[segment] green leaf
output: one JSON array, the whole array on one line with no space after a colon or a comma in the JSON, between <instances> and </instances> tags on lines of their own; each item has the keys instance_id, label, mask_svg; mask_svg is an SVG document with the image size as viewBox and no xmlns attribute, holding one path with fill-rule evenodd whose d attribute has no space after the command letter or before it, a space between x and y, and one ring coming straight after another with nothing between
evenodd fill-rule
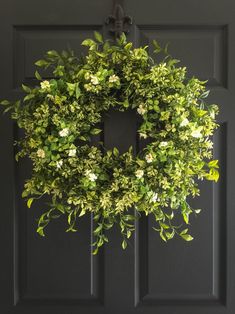
<instances>
[{"instance_id":1,"label":"green leaf","mask_svg":"<svg viewBox=\"0 0 235 314\"><path fill-rule=\"evenodd\" d=\"M90 131L90 132L92 135L96 135L100 133L101 131L102 133L102 129L95 128Z\"/></svg>"},{"instance_id":2,"label":"green leaf","mask_svg":"<svg viewBox=\"0 0 235 314\"><path fill-rule=\"evenodd\" d=\"M180 234L180 235L184 240L188 241L192 241L194 239L191 235L187 234Z\"/></svg>"},{"instance_id":3,"label":"green leaf","mask_svg":"<svg viewBox=\"0 0 235 314\"><path fill-rule=\"evenodd\" d=\"M129 107L129 103L128 99L125 99L123 103L123 105L126 109L127 108Z\"/></svg>"},{"instance_id":4,"label":"green leaf","mask_svg":"<svg viewBox=\"0 0 235 314\"><path fill-rule=\"evenodd\" d=\"M94 236L95 235L99 234L99 233L102 229L103 228L102 224L98 224L100 225L93 231Z\"/></svg>"},{"instance_id":5,"label":"green leaf","mask_svg":"<svg viewBox=\"0 0 235 314\"><path fill-rule=\"evenodd\" d=\"M84 209L82 209L79 215L79 217L80 217L86 214L86 210Z\"/></svg>"},{"instance_id":6,"label":"green leaf","mask_svg":"<svg viewBox=\"0 0 235 314\"><path fill-rule=\"evenodd\" d=\"M25 92L30 93L31 93L31 89L27 86L23 84L22 83L22 88Z\"/></svg>"},{"instance_id":7,"label":"green leaf","mask_svg":"<svg viewBox=\"0 0 235 314\"><path fill-rule=\"evenodd\" d=\"M58 204L56 207L58 211L59 211L64 214L65 213L65 209L63 205L62 204Z\"/></svg>"},{"instance_id":8,"label":"green leaf","mask_svg":"<svg viewBox=\"0 0 235 314\"><path fill-rule=\"evenodd\" d=\"M91 47L97 44L95 42L93 39L85 39L81 44L81 45Z\"/></svg>"},{"instance_id":9,"label":"green leaf","mask_svg":"<svg viewBox=\"0 0 235 314\"><path fill-rule=\"evenodd\" d=\"M76 230L73 226L71 226L65 230L67 231L65 232L77 232L77 228Z\"/></svg>"},{"instance_id":10,"label":"green leaf","mask_svg":"<svg viewBox=\"0 0 235 314\"><path fill-rule=\"evenodd\" d=\"M99 32L95 31L94 30L94 35L95 39L100 43L103 43L103 38L101 34Z\"/></svg>"},{"instance_id":11,"label":"green leaf","mask_svg":"<svg viewBox=\"0 0 235 314\"><path fill-rule=\"evenodd\" d=\"M66 85L67 83L67 91L68 91L70 96L72 96L73 95L75 91L75 87L76 87L74 83L68 83L67 81Z\"/></svg>"},{"instance_id":12,"label":"green leaf","mask_svg":"<svg viewBox=\"0 0 235 314\"><path fill-rule=\"evenodd\" d=\"M39 235L44 237L45 236L44 231L44 227L41 227L41 226L37 228L37 232Z\"/></svg>"},{"instance_id":13,"label":"green leaf","mask_svg":"<svg viewBox=\"0 0 235 314\"><path fill-rule=\"evenodd\" d=\"M83 141L87 141L87 138L84 136L79 136L78 138Z\"/></svg>"},{"instance_id":14,"label":"green leaf","mask_svg":"<svg viewBox=\"0 0 235 314\"><path fill-rule=\"evenodd\" d=\"M78 85L78 83L76 83L75 94L77 100L80 96L81 94L81 91Z\"/></svg>"},{"instance_id":15,"label":"green leaf","mask_svg":"<svg viewBox=\"0 0 235 314\"><path fill-rule=\"evenodd\" d=\"M169 41L164 47L163 51L166 55L170 54L168 53Z\"/></svg>"},{"instance_id":16,"label":"green leaf","mask_svg":"<svg viewBox=\"0 0 235 314\"><path fill-rule=\"evenodd\" d=\"M168 62L168 66L170 66L170 67L180 62L180 60L176 59L170 59Z\"/></svg>"},{"instance_id":17,"label":"green leaf","mask_svg":"<svg viewBox=\"0 0 235 314\"><path fill-rule=\"evenodd\" d=\"M160 45L159 44L156 40L152 40L154 41L152 42L155 49L154 52L157 53L158 53L162 50Z\"/></svg>"},{"instance_id":18,"label":"green leaf","mask_svg":"<svg viewBox=\"0 0 235 314\"><path fill-rule=\"evenodd\" d=\"M181 235L186 234L188 232L188 228L183 230L182 230L180 234Z\"/></svg>"},{"instance_id":19,"label":"green leaf","mask_svg":"<svg viewBox=\"0 0 235 314\"><path fill-rule=\"evenodd\" d=\"M183 211L182 216L183 214L183 218L186 224L189 224L189 214L188 213L184 213Z\"/></svg>"},{"instance_id":20,"label":"green leaf","mask_svg":"<svg viewBox=\"0 0 235 314\"><path fill-rule=\"evenodd\" d=\"M161 237L163 241L167 242L167 240L163 232L161 230L160 234L160 238Z\"/></svg>"},{"instance_id":21,"label":"green leaf","mask_svg":"<svg viewBox=\"0 0 235 314\"><path fill-rule=\"evenodd\" d=\"M27 207L30 208L34 199L33 198L29 198L27 202Z\"/></svg>"},{"instance_id":22,"label":"green leaf","mask_svg":"<svg viewBox=\"0 0 235 314\"><path fill-rule=\"evenodd\" d=\"M98 251L98 247L95 248L97 249L94 249L92 253L93 255L97 255Z\"/></svg>"},{"instance_id":23,"label":"green leaf","mask_svg":"<svg viewBox=\"0 0 235 314\"><path fill-rule=\"evenodd\" d=\"M118 44L121 45L125 45L126 43L126 36L124 32L123 31L120 37L116 39Z\"/></svg>"},{"instance_id":24,"label":"green leaf","mask_svg":"<svg viewBox=\"0 0 235 314\"><path fill-rule=\"evenodd\" d=\"M165 214L166 217L170 220L172 220L174 216L174 212L172 211L173 212L169 215L170 214Z\"/></svg>"},{"instance_id":25,"label":"green leaf","mask_svg":"<svg viewBox=\"0 0 235 314\"><path fill-rule=\"evenodd\" d=\"M171 233L169 232L165 232L166 238L169 240L173 238L175 233L174 229Z\"/></svg>"},{"instance_id":26,"label":"green leaf","mask_svg":"<svg viewBox=\"0 0 235 314\"><path fill-rule=\"evenodd\" d=\"M215 168L211 168L209 172L206 176L207 181L208 180L211 180L217 182L219 178L219 173Z\"/></svg>"},{"instance_id":27,"label":"green leaf","mask_svg":"<svg viewBox=\"0 0 235 314\"><path fill-rule=\"evenodd\" d=\"M35 76L37 79L38 80L42 80L42 78L37 70L35 72Z\"/></svg>"},{"instance_id":28,"label":"green leaf","mask_svg":"<svg viewBox=\"0 0 235 314\"><path fill-rule=\"evenodd\" d=\"M165 224L166 223L159 222L160 226L164 229L169 229L170 228L169 225Z\"/></svg>"},{"instance_id":29,"label":"green leaf","mask_svg":"<svg viewBox=\"0 0 235 314\"><path fill-rule=\"evenodd\" d=\"M49 51L47 51L47 55L51 57L51 56L54 57L59 57L59 55L57 51L53 50Z\"/></svg>"},{"instance_id":30,"label":"green leaf","mask_svg":"<svg viewBox=\"0 0 235 314\"><path fill-rule=\"evenodd\" d=\"M105 41L103 47L103 51L107 52L110 48L110 45L108 41Z\"/></svg>"},{"instance_id":31,"label":"green leaf","mask_svg":"<svg viewBox=\"0 0 235 314\"><path fill-rule=\"evenodd\" d=\"M97 247L101 247L102 246L104 242L103 238L99 238L99 241L97 243Z\"/></svg>"},{"instance_id":32,"label":"green leaf","mask_svg":"<svg viewBox=\"0 0 235 314\"><path fill-rule=\"evenodd\" d=\"M64 50L63 49L61 55L65 58L67 59L69 57L69 53L68 51ZM71 50L70 53L72 53L73 56L73 52Z\"/></svg>"},{"instance_id":33,"label":"green leaf","mask_svg":"<svg viewBox=\"0 0 235 314\"><path fill-rule=\"evenodd\" d=\"M1 105L6 106L10 105L11 103L7 100L2 100L0 103Z\"/></svg>"},{"instance_id":34,"label":"green leaf","mask_svg":"<svg viewBox=\"0 0 235 314\"><path fill-rule=\"evenodd\" d=\"M130 42L126 44L124 48L126 50L130 50L131 49L133 44Z\"/></svg>"},{"instance_id":35,"label":"green leaf","mask_svg":"<svg viewBox=\"0 0 235 314\"><path fill-rule=\"evenodd\" d=\"M145 161L140 159L136 159L136 163L141 167L143 167L145 165Z\"/></svg>"},{"instance_id":36,"label":"green leaf","mask_svg":"<svg viewBox=\"0 0 235 314\"><path fill-rule=\"evenodd\" d=\"M25 96L23 100L26 101L34 98L36 96L33 94L27 94L29 95Z\"/></svg>"},{"instance_id":37,"label":"green leaf","mask_svg":"<svg viewBox=\"0 0 235 314\"><path fill-rule=\"evenodd\" d=\"M210 92L210 90L208 90L204 91L201 95L201 98L205 98L208 97L208 96Z\"/></svg>"},{"instance_id":38,"label":"green leaf","mask_svg":"<svg viewBox=\"0 0 235 314\"><path fill-rule=\"evenodd\" d=\"M99 56L103 58L104 56L105 58L106 54L98 51L94 52Z\"/></svg>"},{"instance_id":39,"label":"green leaf","mask_svg":"<svg viewBox=\"0 0 235 314\"><path fill-rule=\"evenodd\" d=\"M22 193L22 198L24 198L28 196L28 191L24 190Z\"/></svg>"},{"instance_id":40,"label":"green leaf","mask_svg":"<svg viewBox=\"0 0 235 314\"><path fill-rule=\"evenodd\" d=\"M122 219L126 221L135 221L136 217L133 215L127 214L123 216Z\"/></svg>"},{"instance_id":41,"label":"green leaf","mask_svg":"<svg viewBox=\"0 0 235 314\"><path fill-rule=\"evenodd\" d=\"M126 240L123 240L122 243L122 248L125 250L127 246L127 244Z\"/></svg>"},{"instance_id":42,"label":"green leaf","mask_svg":"<svg viewBox=\"0 0 235 314\"><path fill-rule=\"evenodd\" d=\"M117 148L115 146L113 149L113 153L115 157L118 157L119 156L119 152Z\"/></svg>"},{"instance_id":43,"label":"green leaf","mask_svg":"<svg viewBox=\"0 0 235 314\"><path fill-rule=\"evenodd\" d=\"M208 165L210 168L219 168L218 161L219 160L213 160L209 162Z\"/></svg>"},{"instance_id":44,"label":"green leaf","mask_svg":"<svg viewBox=\"0 0 235 314\"><path fill-rule=\"evenodd\" d=\"M40 67L44 67L48 66L48 62L46 60L40 59L42 60L37 60L39 61L35 62L35 65Z\"/></svg>"},{"instance_id":45,"label":"green leaf","mask_svg":"<svg viewBox=\"0 0 235 314\"><path fill-rule=\"evenodd\" d=\"M7 108L3 111L4 114L13 109L13 106L11 106Z\"/></svg>"}]
</instances>

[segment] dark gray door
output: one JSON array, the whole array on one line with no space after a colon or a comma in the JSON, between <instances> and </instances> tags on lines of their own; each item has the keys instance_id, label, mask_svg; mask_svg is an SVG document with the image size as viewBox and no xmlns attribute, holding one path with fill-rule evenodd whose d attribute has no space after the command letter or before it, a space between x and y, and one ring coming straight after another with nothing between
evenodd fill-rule
<instances>
[{"instance_id":1,"label":"dark gray door","mask_svg":"<svg viewBox=\"0 0 235 314\"><path fill-rule=\"evenodd\" d=\"M0 313L31 314L129 314L133 313L146 314L222 314L235 313L235 199L234 194L235 158L235 64L233 60L235 53L235 2L231 0L190 0L147 0L143 1L125 0L125 12L134 18L128 39L134 41L136 46L148 44L154 38L163 43L170 42L170 53L190 69L190 74L206 80L211 90L210 102L220 103L220 128L214 138L214 154L220 161L221 178L217 184L203 183L201 197L195 200L193 206L204 209L199 217L192 221L192 232L196 239L188 244L176 238L166 244L161 241L158 234L152 231L152 220L144 218L139 221L134 238L127 249L123 252L117 230L112 231L109 244L96 256L92 256L90 250L92 225L89 217L81 218L79 233L65 233L63 221L54 221L48 228L47 237L42 239L35 233L36 219L44 208L42 203L29 210L21 199L23 180L30 174L30 168L26 160L17 165L14 160L13 141L18 135L18 131L7 116L0 117L0 178L1 182L0 225ZM43 0L39 1L25 0L2 0L0 6L0 32L1 36L0 63L0 98L16 98L20 96L19 88L22 82L33 84L34 68L33 64L45 51L53 49L62 50L69 46L79 53L81 40L91 36L95 29L108 36L108 28L103 22L112 11L112 0ZM135 116L128 112L112 114L105 124L105 146L117 146L123 151L131 144L137 147L135 130L137 122Z\"/></svg>"}]
</instances>

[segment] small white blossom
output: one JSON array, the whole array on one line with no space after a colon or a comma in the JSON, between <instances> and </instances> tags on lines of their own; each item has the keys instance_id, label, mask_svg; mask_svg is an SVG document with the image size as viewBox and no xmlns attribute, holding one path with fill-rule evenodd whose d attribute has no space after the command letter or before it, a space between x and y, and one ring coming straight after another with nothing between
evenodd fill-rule
<instances>
[{"instance_id":1,"label":"small white blossom","mask_svg":"<svg viewBox=\"0 0 235 314\"><path fill-rule=\"evenodd\" d=\"M37 152L37 156L41 158L45 158L45 151L42 149L38 149Z\"/></svg>"},{"instance_id":2,"label":"small white blossom","mask_svg":"<svg viewBox=\"0 0 235 314\"><path fill-rule=\"evenodd\" d=\"M40 85L42 89L49 89L50 88L50 84L49 81L45 80L41 82Z\"/></svg>"},{"instance_id":3,"label":"small white blossom","mask_svg":"<svg viewBox=\"0 0 235 314\"><path fill-rule=\"evenodd\" d=\"M168 143L167 141L162 141L161 143L160 141L159 147L165 147L169 144Z\"/></svg>"},{"instance_id":4,"label":"small white blossom","mask_svg":"<svg viewBox=\"0 0 235 314\"><path fill-rule=\"evenodd\" d=\"M201 131L198 129L194 130L193 130L191 134L193 136L191 137L198 138L202 137Z\"/></svg>"},{"instance_id":5,"label":"small white blossom","mask_svg":"<svg viewBox=\"0 0 235 314\"><path fill-rule=\"evenodd\" d=\"M180 126L183 127L189 124L189 120L186 118L185 118L181 121Z\"/></svg>"},{"instance_id":6,"label":"small white blossom","mask_svg":"<svg viewBox=\"0 0 235 314\"><path fill-rule=\"evenodd\" d=\"M141 115L145 114L146 112L146 110L142 104L140 104L137 110L137 112Z\"/></svg>"},{"instance_id":7,"label":"small white blossom","mask_svg":"<svg viewBox=\"0 0 235 314\"><path fill-rule=\"evenodd\" d=\"M151 163L153 160L153 158L152 153L151 155L150 153L146 155L145 158L147 162L147 163Z\"/></svg>"},{"instance_id":8,"label":"small white blossom","mask_svg":"<svg viewBox=\"0 0 235 314\"><path fill-rule=\"evenodd\" d=\"M69 154L69 157L73 157L76 156L76 149L70 149L69 152L68 156Z\"/></svg>"},{"instance_id":9,"label":"small white blossom","mask_svg":"<svg viewBox=\"0 0 235 314\"><path fill-rule=\"evenodd\" d=\"M99 81L97 77L93 75L90 75L91 79L91 83L94 85L98 85L99 83Z\"/></svg>"},{"instance_id":10,"label":"small white blossom","mask_svg":"<svg viewBox=\"0 0 235 314\"><path fill-rule=\"evenodd\" d=\"M85 174L88 178L89 180L93 182L96 181L97 177L98 178L96 174L91 172L91 170L87 170L85 173Z\"/></svg>"},{"instance_id":11,"label":"small white blossom","mask_svg":"<svg viewBox=\"0 0 235 314\"><path fill-rule=\"evenodd\" d=\"M146 139L147 138L147 134L143 133L139 133L140 138L142 138Z\"/></svg>"},{"instance_id":12,"label":"small white blossom","mask_svg":"<svg viewBox=\"0 0 235 314\"><path fill-rule=\"evenodd\" d=\"M63 163L63 160L60 160L56 162L56 166L58 169L62 167Z\"/></svg>"},{"instance_id":13,"label":"small white blossom","mask_svg":"<svg viewBox=\"0 0 235 314\"><path fill-rule=\"evenodd\" d=\"M68 136L69 132L69 129L67 128L62 129L59 133L59 135L62 137L64 137Z\"/></svg>"},{"instance_id":14,"label":"small white blossom","mask_svg":"<svg viewBox=\"0 0 235 314\"><path fill-rule=\"evenodd\" d=\"M97 175L93 173L90 173L89 177L90 181L94 182L97 178Z\"/></svg>"},{"instance_id":15,"label":"small white blossom","mask_svg":"<svg viewBox=\"0 0 235 314\"><path fill-rule=\"evenodd\" d=\"M119 81L119 77L118 76L114 74L115 75L111 75L109 78L109 82L111 83L114 83L118 81Z\"/></svg>"},{"instance_id":16,"label":"small white blossom","mask_svg":"<svg viewBox=\"0 0 235 314\"><path fill-rule=\"evenodd\" d=\"M140 179L141 178L143 177L144 173L144 171L140 169L135 172L136 177Z\"/></svg>"},{"instance_id":17,"label":"small white blossom","mask_svg":"<svg viewBox=\"0 0 235 314\"><path fill-rule=\"evenodd\" d=\"M159 201L158 193L154 193L151 199L152 202L156 202Z\"/></svg>"}]
</instances>

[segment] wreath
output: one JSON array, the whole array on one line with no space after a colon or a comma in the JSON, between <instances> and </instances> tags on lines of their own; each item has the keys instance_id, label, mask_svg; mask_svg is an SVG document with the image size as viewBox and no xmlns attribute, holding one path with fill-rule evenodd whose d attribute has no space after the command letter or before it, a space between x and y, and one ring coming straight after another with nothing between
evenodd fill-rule
<instances>
[{"instance_id":1,"label":"wreath","mask_svg":"<svg viewBox=\"0 0 235 314\"><path fill-rule=\"evenodd\" d=\"M188 196L199 196L198 180L218 180L218 160L212 160L212 145L211 137L218 126L215 119L218 109L217 105L206 104L205 100L209 92L205 86L205 82L194 77L189 79L186 74L186 68L175 66L179 61L170 56L166 47L162 48L153 40L154 52L161 61L156 61L148 54L148 46L133 49L131 42L127 42L124 34L114 42L109 40L104 41L100 33L95 32L94 39L86 39L81 44L88 47L87 55L76 56L73 51L48 51L43 59L36 62L37 67L52 69L54 78L49 80L43 80L37 70L35 75L40 84L35 87L21 85L26 94L23 100L12 102L5 100L0 103L7 107L5 111L12 110L11 116L24 131L24 135L16 142L20 148L16 155L16 159L26 156L30 158L33 166L31 179L26 180L22 197L27 198L27 206L31 207L33 201L45 195L50 198L50 203L38 220L37 232L44 237L44 229L52 219L66 215L68 224L66 231L77 232L77 225L80 217L91 213L94 224L94 233L93 254L97 253L98 249L108 240L108 231L116 224L120 227L122 237L121 242L124 250L135 228L135 222L141 215L152 215L156 222L155 228L165 242L177 235L187 241L194 239L188 232L189 218L191 213L198 214L201 210L192 208L187 201ZM122 155L117 148L107 149L101 140L96 144L91 140L101 132L100 123L110 108L119 111L134 110L141 119L137 134L146 146L135 154L132 147Z\"/></svg>"}]
</instances>

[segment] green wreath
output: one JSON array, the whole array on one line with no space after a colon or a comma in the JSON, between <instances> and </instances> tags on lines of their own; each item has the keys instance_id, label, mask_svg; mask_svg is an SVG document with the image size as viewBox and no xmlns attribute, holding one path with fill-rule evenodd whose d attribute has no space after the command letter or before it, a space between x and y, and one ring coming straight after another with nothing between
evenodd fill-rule
<instances>
[{"instance_id":1,"label":"green wreath","mask_svg":"<svg viewBox=\"0 0 235 314\"><path fill-rule=\"evenodd\" d=\"M35 74L41 85L34 88L23 85L23 89L27 94L22 101L10 102L6 100L1 103L7 107L5 111L12 109L12 119L17 120L18 127L24 129L24 135L18 142L20 149L15 158L26 156L30 158L33 164L32 177L25 182L25 188L22 196L27 198L27 204L29 208L33 201L45 195L50 196L51 204L38 221L38 233L44 237L44 229L52 219L66 214L68 223L67 231L75 231L80 216L92 213L95 239L93 253L97 253L99 247L108 241L108 230L118 223L122 237L122 248L126 248L127 242L135 228L135 222L142 214L155 216L156 229L164 241L171 239L176 234L189 241L194 238L188 234L189 214L198 214L200 210L191 208L186 197L199 195L197 179L218 180L218 160L211 160L213 143L210 139L217 125L215 119L218 109L216 105L207 105L204 100L208 94L205 83L196 78L186 78L186 67L176 67L177 60L173 59L166 50L161 48L156 41L152 41L157 55L166 54L162 61L156 62L148 54L147 47L133 48L132 43L127 42L124 34L113 43L108 40L104 41L101 35L95 31L95 39L85 39L82 44L89 48L87 56L76 57L72 51L57 52L53 50L47 52L45 59L36 62L37 67L52 68L55 79L43 80L37 70ZM113 107L118 111L135 110L142 120L138 133L140 138L148 140L144 149L134 155L132 147L121 155L116 147L107 151L103 142L92 146L92 137L102 131L98 126L106 112ZM176 216L182 216L183 224L178 225L175 221Z\"/></svg>"}]
</instances>

